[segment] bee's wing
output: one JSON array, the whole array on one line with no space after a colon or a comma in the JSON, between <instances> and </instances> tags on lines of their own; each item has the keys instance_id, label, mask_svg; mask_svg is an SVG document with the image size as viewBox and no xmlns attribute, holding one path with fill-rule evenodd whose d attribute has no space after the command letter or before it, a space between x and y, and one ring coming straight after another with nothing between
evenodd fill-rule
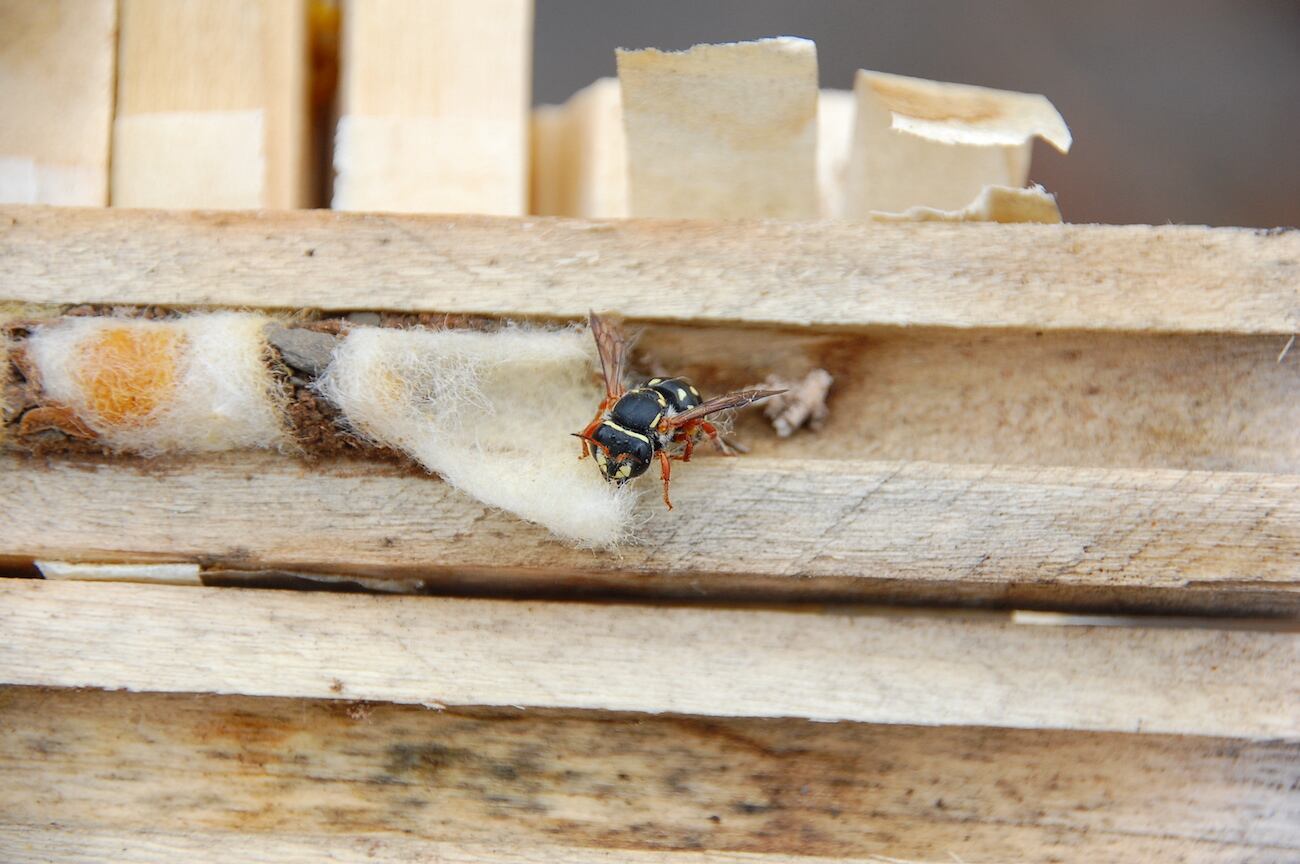
<instances>
[{"instance_id":1,"label":"bee's wing","mask_svg":"<svg viewBox=\"0 0 1300 864\"><path fill-rule=\"evenodd\" d=\"M614 322L603 319L593 312L589 312L589 322L597 347L608 397L615 399L627 392L623 382L628 341L621 328Z\"/></svg>"},{"instance_id":2,"label":"bee's wing","mask_svg":"<svg viewBox=\"0 0 1300 864\"><path fill-rule=\"evenodd\" d=\"M669 429L675 428L723 410L743 407L758 401L786 392L785 390L767 390L753 389L739 391L712 398L688 410L664 419L661 425Z\"/></svg>"}]
</instances>

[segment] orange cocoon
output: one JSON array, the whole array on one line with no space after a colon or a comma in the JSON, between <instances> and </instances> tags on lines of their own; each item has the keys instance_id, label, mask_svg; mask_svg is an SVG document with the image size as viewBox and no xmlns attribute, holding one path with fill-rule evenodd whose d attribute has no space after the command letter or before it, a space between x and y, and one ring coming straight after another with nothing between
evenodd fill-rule
<instances>
[{"instance_id":1,"label":"orange cocoon","mask_svg":"<svg viewBox=\"0 0 1300 864\"><path fill-rule=\"evenodd\" d=\"M145 330L125 327L105 327L79 345L79 356L72 368L73 376L85 399L88 411L106 425L143 425L152 421L160 405L171 401L175 391L182 334L172 329Z\"/></svg>"},{"instance_id":2,"label":"orange cocoon","mask_svg":"<svg viewBox=\"0 0 1300 864\"><path fill-rule=\"evenodd\" d=\"M27 342L27 352L38 372L44 398L69 407L103 442L119 449L145 453L206 451L275 446L281 442L281 402L283 398L264 360L267 349L262 333L267 319L258 315L224 312L160 321L100 317L68 318L37 328Z\"/></svg>"}]
</instances>

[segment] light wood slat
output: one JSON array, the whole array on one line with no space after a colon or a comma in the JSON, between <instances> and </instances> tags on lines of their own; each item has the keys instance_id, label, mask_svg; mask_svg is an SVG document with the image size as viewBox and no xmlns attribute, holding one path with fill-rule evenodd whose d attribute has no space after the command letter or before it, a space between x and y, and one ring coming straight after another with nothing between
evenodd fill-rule
<instances>
[{"instance_id":1,"label":"light wood slat","mask_svg":"<svg viewBox=\"0 0 1300 864\"><path fill-rule=\"evenodd\" d=\"M814 218L818 211L816 175L818 100L817 52L812 40L784 37L718 44L699 44L684 51L665 52L656 49L616 50L623 127L625 131L629 213L633 215L705 218Z\"/></svg>"},{"instance_id":2,"label":"light wood slat","mask_svg":"<svg viewBox=\"0 0 1300 864\"><path fill-rule=\"evenodd\" d=\"M11 864L93 864L110 860L118 864L173 864L177 861L220 864L234 860L256 864L313 864L322 860L338 864L531 864L622 864L767 864L826 864L825 858L741 853L576 849L560 846L432 843L387 835L363 836L244 835L206 831L166 832L152 830L132 831L71 831L50 825L20 826L0 824L0 847ZM862 864L886 864L880 858Z\"/></svg>"},{"instance_id":3,"label":"light wood slat","mask_svg":"<svg viewBox=\"0 0 1300 864\"><path fill-rule=\"evenodd\" d=\"M1056 627L963 619L490 601L11 579L0 581L0 683L53 686L373 700L423 704L555 707L718 716L762 716L930 725L970 725L1262 737L1300 736L1300 685L1293 673L1300 660L1300 634L1284 632Z\"/></svg>"},{"instance_id":4,"label":"light wood slat","mask_svg":"<svg viewBox=\"0 0 1300 864\"><path fill-rule=\"evenodd\" d=\"M333 208L411 212L521 214L526 211L528 175L528 109L531 79L532 0L349 0L343 4L338 97L339 118L334 139Z\"/></svg>"},{"instance_id":5,"label":"light wood slat","mask_svg":"<svg viewBox=\"0 0 1300 864\"><path fill-rule=\"evenodd\" d=\"M0 0L0 102L4 113L0 125L0 202L101 206L108 202L110 133L114 106L114 73L116 50L117 4L114 0Z\"/></svg>"},{"instance_id":6,"label":"light wood slat","mask_svg":"<svg viewBox=\"0 0 1300 864\"><path fill-rule=\"evenodd\" d=\"M881 857L949 861L1282 860L1300 851L1300 742L977 728L820 724L797 720L729 720L574 712L491 710L435 712L412 706L283 699L0 688L0 790L0 846L53 822L60 833L35 834L55 861L114 836L134 854L169 849L173 860L202 860L204 842L239 860L302 855L308 836L318 861L326 848L341 861L373 852L378 860L416 860L481 855L487 860L515 860L528 849L542 860L654 860L671 853L673 861L791 860L791 852L839 860Z\"/></svg>"},{"instance_id":7,"label":"light wood slat","mask_svg":"<svg viewBox=\"0 0 1300 864\"><path fill-rule=\"evenodd\" d=\"M605 222L529 218L368 215L313 212L271 214L64 211L34 208L0 208L0 300L390 309L579 318L593 305L641 319L857 327L881 324L1290 334L1300 328L1300 232L1135 226L889 224L628 220Z\"/></svg>"},{"instance_id":8,"label":"light wood slat","mask_svg":"<svg viewBox=\"0 0 1300 864\"><path fill-rule=\"evenodd\" d=\"M238 453L220 457L91 464L0 456L0 501L15 502L0 525L0 550L11 559L102 562L194 560L209 567L294 570L425 579L443 587L568 592L587 589L679 596L897 598L1034 605L1280 614L1296 611L1300 593L1300 475L1145 471L704 457L680 468L674 479L675 510L666 513L650 485L641 502L638 544L601 552L564 546L544 530L476 502L432 478L364 462L311 464L266 454Z\"/></svg>"},{"instance_id":9,"label":"light wood slat","mask_svg":"<svg viewBox=\"0 0 1300 864\"><path fill-rule=\"evenodd\" d=\"M285 208L311 206L311 161L309 136L307 2L299 0L122 0L113 144L112 203L128 207Z\"/></svg>"}]
</instances>

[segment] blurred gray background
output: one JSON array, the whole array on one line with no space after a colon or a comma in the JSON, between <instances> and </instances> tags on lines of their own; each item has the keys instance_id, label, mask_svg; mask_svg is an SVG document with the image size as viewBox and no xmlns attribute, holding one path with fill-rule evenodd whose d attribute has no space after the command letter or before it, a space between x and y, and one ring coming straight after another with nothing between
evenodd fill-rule
<instances>
[{"instance_id":1,"label":"blurred gray background","mask_svg":"<svg viewBox=\"0 0 1300 864\"><path fill-rule=\"evenodd\" d=\"M1063 114L1075 137L1068 157L1038 144L1031 176L1057 195L1067 221L1271 226L1300 226L1300 3L1295 0L1133 0L1129 2L1036 2L1005 0L967 3L915 0L535 0L534 101L557 103L598 77L615 74L615 47L681 49L696 43L785 35L805 36L817 41L822 87L851 88L854 70L861 68L1046 94Z\"/></svg>"}]
</instances>

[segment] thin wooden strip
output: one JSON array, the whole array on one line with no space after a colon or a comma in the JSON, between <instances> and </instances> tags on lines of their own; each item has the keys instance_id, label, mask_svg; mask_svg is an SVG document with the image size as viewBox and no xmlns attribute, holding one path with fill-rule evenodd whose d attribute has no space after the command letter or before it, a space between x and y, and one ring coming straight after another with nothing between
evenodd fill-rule
<instances>
[{"instance_id":1,"label":"thin wooden strip","mask_svg":"<svg viewBox=\"0 0 1300 864\"><path fill-rule=\"evenodd\" d=\"M46 303L118 303L391 309L580 318L594 305L635 318L855 328L881 324L1290 334L1300 329L1300 233L1166 226L891 224L622 220L607 222L529 218L406 216L326 213L176 213L0 208L0 299Z\"/></svg>"},{"instance_id":2,"label":"thin wooden strip","mask_svg":"<svg viewBox=\"0 0 1300 864\"><path fill-rule=\"evenodd\" d=\"M122 0L117 102L113 137L112 202L120 206L252 208L308 206L310 198L307 13L305 0Z\"/></svg>"},{"instance_id":3,"label":"thin wooden strip","mask_svg":"<svg viewBox=\"0 0 1300 864\"><path fill-rule=\"evenodd\" d=\"M177 861L220 864L233 860L261 864L307 864L323 860L338 864L559 864L765 864L827 864L827 859L802 856L667 850L646 851L577 849L561 846L432 843L390 835L327 837L282 834L253 835L195 830L168 832L147 829L138 831L70 831L58 825L0 825L0 847L11 864L77 864L110 860L119 864L173 864ZM864 864L925 864L921 862L878 859L840 859L847 864L860 860Z\"/></svg>"},{"instance_id":4,"label":"thin wooden strip","mask_svg":"<svg viewBox=\"0 0 1300 864\"><path fill-rule=\"evenodd\" d=\"M42 577L48 580L97 581L122 581L154 584L201 585L201 568L196 564L95 564L53 561L34 561Z\"/></svg>"},{"instance_id":5,"label":"thin wooden strip","mask_svg":"<svg viewBox=\"0 0 1300 864\"><path fill-rule=\"evenodd\" d=\"M528 157L528 109L531 75L532 0L482 0L469 4L439 0L364 0L343 5L338 124L334 145L334 209L522 215L527 209Z\"/></svg>"},{"instance_id":6,"label":"thin wooden strip","mask_svg":"<svg viewBox=\"0 0 1300 864\"><path fill-rule=\"evenodd\" d=\"M670 851L705 862L753 855L948 860L1083 861L1133 859L1208 861L1281 858L1300 850L1300 742L979 728L821 724L789 719L731 720L576 712L492 710L435 712L412 706L285 699L0 688L0 811L13 828L57 824L66 834L49 842L73 845L72 835L121 833L130 849L180 840L197 825L213 833L212 845L227 851L226 838L247 848L292 848L304 836L341 853L363 836L404 837L420 846L378 847L388 853L460 850L481 843L515 854L526 847L572 860L618 854L634 862Z\"/></svg>"},{"instance_id":7,"label":"thin wooden strip","mask_svg":"<svg viewBox=\"0 0 1300 864\"><path fill-rule=\"evenodd\" d=\"M1300 661L1300 634L1280 632L1047 627L988 620L491 601L0 579L0 683L321 698L352 698L423 704L549 707L935 725L969 725L1263 737L1300 736L1300 685L1292 673Z\"/></svg>"},{"instance_id":8,"label":"thin wooden strip","mask_svg":"<svg viewBox=\"0 0 1300 864\"><path fill-rule=\"evenodd\" d=\"M0 101L5 116L0 126L0 202L101 206L108 202L110 128L113 116L117 13L115 0L0 0Z\"/></svg>"},{"instance_id":9,"label":"thin wooden strip","mask_svg":"<svg viewBox=\"0 0 1300 864\"><path fill-rule=\"evenodd\" d=\"M78 463L0 456L0 500L15 502L0 525L0 552L11 558L98 562L191 560L221 568L297 570L456 581L477 576L480 587L573 590L595 586L630 593L729 596L903 597L1103 608L1108 604L1196 611L1295 612L1300 586L1300 476L1173 471L1140 471L935 464L701 458L679 468L674 481L675 511L666 512L651 488L642 498L638 544L603 553L564 546L543 529L486 507L429 477L366 463L308 464L268 454L238 453L219 457Z\"/></svg>"},{"instance_id":10,"label":"thin wooden strip","mask_svg":"<svg viewBox=\"0 0 1300 864\"><path fill-rule=\"evenodd\" d=\"M631 215L707 218L814 218L817 214L816 156L818 103L816 47L810 40L782 37L754 41L697 45L682 52L619 49L616 53L621 94L622 124L626 132L627 193Z\"/></svg>"}]
</instances>

